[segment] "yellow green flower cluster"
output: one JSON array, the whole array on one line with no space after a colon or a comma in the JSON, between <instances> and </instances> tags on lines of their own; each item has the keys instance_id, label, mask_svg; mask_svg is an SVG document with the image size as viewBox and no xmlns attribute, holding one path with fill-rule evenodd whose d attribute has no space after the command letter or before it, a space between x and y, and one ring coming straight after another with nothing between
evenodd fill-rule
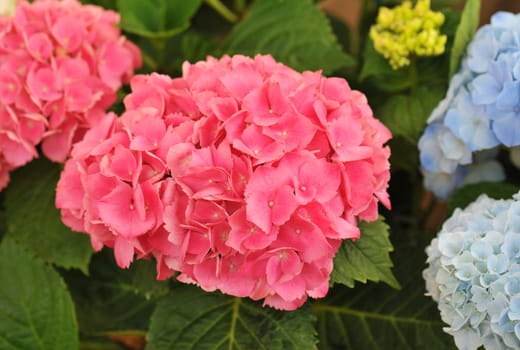
<instances>
[{"instance_id":1,"label":"yellow green flower cluster","mask_svg":"<svg viewBox=\"0 0 520 350\"><path fill-rule=\"evenodd\" d=\"M14 14L17 3L17 0L0 0L0 16L4 15L7 16L11 16Z\"/></svg>"},{"instance_id":2,"label":"yellow green flower cluster","mask_svg":"<svg viewBox=\"0 0 520 350\"><path fill-rule=\"evenodd\" d=\"M410 55L423 56L435 56L444 53L447 36L440 33L439 29L445 21L444 14L440 12L435 12L430 9L430 0L418 0L413 8L411 1L405 0L401 5L390 9L385 7L381 7L378 14L376 24L371 27L370 32L370 37L374 44L376 51L383 55L389 62L393 69L397 69L410 64Z\"/></svg>"}]
</instances>

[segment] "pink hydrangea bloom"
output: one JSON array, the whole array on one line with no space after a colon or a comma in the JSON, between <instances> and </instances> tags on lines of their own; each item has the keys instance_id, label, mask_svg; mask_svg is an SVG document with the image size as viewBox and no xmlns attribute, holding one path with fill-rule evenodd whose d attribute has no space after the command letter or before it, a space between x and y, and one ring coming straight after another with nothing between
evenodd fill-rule
<instances>
[{"instance_id":1,"label":"pink hydrangea bloom","mask_svg":"<svg viewBox=\"0 0 520 350\"><path fill-rule=\"evenodd\" d=\"M38 155L35 147L40 143L45 156L54 161L61 162L66 159L73 143L81 139L87 129L102 118L106 110L116 99L116 90L133 75L133 71L141 64L140 52L137 47L123 37L117 27L119 19L117 14L92 5L81 5L77 0L36 0L31 3L21 0L13 16L0 16L0 190L7 185L9 171L25 164Z\"/></svg>"},{"instance_id":2,"label":"pink hydrangea bloom","mask_svg":"<svg viewBox=\"0 0 520 350\"><path fill-rule=\"evenodd\" d=\"M360 238L357 219L372 221L378 217L378 201L390 208L388 190L390 149L385 144L392 135L373 115L364 95L351 89L344 79L323 77L320 72L297 72L267 56L248 57L238 55L183 65L183 76L175 79L157 74L135 76L131 81L132 93L125 98L126 111L119 119L109 114L85 135L84 140L76 144L58 184L56 202L65 223L75 230L88 233L96 250L106 246L113 247L118 265L126 268L135 257L154 256L157 262L158 279L175 275L181 282L197 284L206 291L219 290L230 295L253 298L278 309L291 310L302 305L308 297L319 298L326 295L335 255L343 240Z\"/></svg>"}]
</instances>

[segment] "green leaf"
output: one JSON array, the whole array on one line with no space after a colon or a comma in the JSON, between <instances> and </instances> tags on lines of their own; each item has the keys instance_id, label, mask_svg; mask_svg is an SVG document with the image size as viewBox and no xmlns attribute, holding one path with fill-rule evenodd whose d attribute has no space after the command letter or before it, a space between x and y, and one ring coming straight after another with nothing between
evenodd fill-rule
<instances>
[{"instance_id":1,"label":"green leaf","mask_svg":"<svg viewBox=\"0 0 520 350\"><path fill-rule=\"evenodd\" d=\"M133 262L129 269L121 269L117 266L113 257L113 250L105 249L93 256L89 269L89 276L84 275L78 271L64 271L63 275L71 291L72 296L75 302L80 329L83 334L98 335L123 331L142 332L148 328L149 320L158 298L169 291L167 282L156 280L155 262L150 260L138 260Z\"/></svg>"},{"instance_id":2,"label":"green leaf","mask_svg":"<svg viewBox=\"0 0 520 350\"><path fill-rule=\"evenodd\" d=\"M520 189L519 187L508 183L490 182L482 182L474 184L470 184L462 187L455 190L450 199L448 207L449 216L457 208L464 208L472 202L476 200L480 195L485 194L494 199L510 199L513 194L517 193Z\"/></svg>"},{"instance_id":3,"label":"green leaf","mask_svg":"<svg viewBox=\"0 0 520 350\"><path fill-rule=\"evenodd\" d=\"M426 87L424 86L414 90L408 95L395 95L389 98L378 110L377 115L381 120L392 132L396 136L402 136L414 144L416 144L425 127L428 118L432 111L444 96L444 91L440 88L434 86Z\"/></svg>"},{"instance_id":4,"label":"green leaf","mask_svg":"<svg viewBox=\"0 0 520 350\"><path fill-rule=\"evenodd\" d=\"M324 74L328 74L338 69L353 66L354 61L352 57L343 52L337 40L325 15L309 0L260 0L253 3L248 16L231 31L225 50L230 53L240 53L252 56L259 53L271 54L278 60L297 70L315 70L322 69Z\"/></svg>"},{"instance_id":5,"label":"green leaf","mask_svg":"<svg viewBox=\"0 0 520 350\"><path fill-rule=\"evenodd\" d=\"M45 159L38 159L11 174L12 180L5 191L5 200L8 236L15 240L28 251L48 262L67 268L78 268L85 272L92 254L92 250L88 236L73 232L62 223L60 214L54 205L55 195L55 189L60 173L60 166Z\"/></svg>"},{"instance_id":6,"label":"green leaf","mask_svg":"<svg viewBox=\"0 0 520 350\"><path fill-rule=\"evenodd\" d=\"M391 150L390 162L393 173L399 170L406 170L409 174L413 174L418 171L419 167L419 155L418 151L417 144L409 141L404 138L397 135L393 135L395 136L387 143ZM394 175L392 173L392 178Z\"/></svg>"},{"instance_id":7,"label":"green leaf","mask_svg":"<svg viewBox=\"0 0 520 350\"><path fill-rule=\"evenodd\" d=\"M116 0L79 0L84 4L91 4L103 7L104 9L108 9L115 10L116 8Z\"/></svg>"},{"instance_id":8,"label":"green leaf","mask_svg":"<svg viewBox=\"0 0 520 350\"><path fill-rule=\"evenodd\" d=\"M78 333L73 304L64 282L56 271L39 260L32 257L9 239L4 239L0 247L0 348L7 350L13 349L20 350L24 349L29 350L38 349L69 350L78 348Z\"/></svg>"},{"instance_id":9,"label":"green leaf","mask_svg":"<svg viewBox=\"0 0 520 350\"><path fill-rule=\"evenodd\" d=\"M188 28L190 24L190 20L198 10L203 0L192 0L188 1L184 0L117 0L117 7L121 16L121 28L131 33L150 38L165 38L170 37L183 31Z\"/></svg>"},{"instance_id":10,"label":"green leaf","mask_svg":"<svg viewBox=\"0 0 520 350\"><path fill-rule=\"evenodd\" d=\"M146 350L179 349L230 349L297 350L316 349L316 340L314 326L314 319L308 307L304 307L292 312L277 311L268 307L262 307L260 303L244 299L227 296L217 293L208 293L192 286L184 285L175 289L159 303L152 317Z\"/></svg>"},{"instance_id":11,"label":"green leaf","mask_svg":"<svg viewBox=\"0 0 520 350\"><path fill-rule=\"evenodd\" d=\"M481 0L467 0L462 14L461 19L456 31L454 42L450 55L450 62L449 77L453 76L458 69L460 61L465 52L466 47L471 40L479 24Z\"/></svg>"},{"instance_id":12,"label":"green leaf","mask_svg":"<svg viewBox=\"0 0 520 350\"><path fill-rule=\"evenodd\" d=\"M391 92L404 90L410 87L412 83L409 77L409 67L405 67L395 70L390 65L386 59L374 49L372 40L369 38L366 42L363 54L363 63L358 80L362 82L367 80L376 87L382 90Z\"/></svg>"},{"instance_id":13,"label":"green leaf","mask_svg":"<svg viewBox=\"0 0 520 350\"><path fill-rule=\"evenodd\" d=\"M6 233L7 229L6 218L4 206L4 195L5 191L0 191L0 240L1 240L3 235Z\"/></svg>"},{"instance_id":14,"label":"green leaf","mask_svg":"<svg viewBox=\"0 0 520 350\"><path fill-rule=\"evenodd\" d=\"M182 65L185 61L194 62L206 59L208 55L216 57L221 56L221 50L218 46L213 37L209 36L204 33L197 31L193 29L189 29L183 33L168 40L165 46L166 57L168 57L168 65L166 68L167 73L173 76L181 75L182 71Z\"/></svg>"},{"instance_id":15,"label":"green leaf","mask_svg":"<svg viewBox=\"0 0 520 350\"><path fill-rule=\"evenodd\" d=\"M355 241L345 240L336 255L334 262L334 269L331 278L332 282L344 284L349 287L354 287L354 281L365 283L369 280L376 282L382 281L394 288L400 288L399 283L394 276L391 271L393 264L390 258L389 253L394 250L389 239L388 225L384 223L383 219L381 216L378 220L370 223L360 222L361 237Z\"/></svg>"},{"instance_id":16,"label":"green leaf","mask_svg":"<svg viewBox=\"0 0 520 350\"><path fill-rule=\"evenodd\" d=\"M402 283L402 290L396 290L380 283L370 283L351 289L339 285L330 291L328 298L312 303L312 309L318 319L317 328L319 339L319 349L324 350L334 349L351 350L378 350L389 349L412 350L420 349L437 350L445 350L456 349L453 338L441 330L446 325L441 321L437 306L430 297L425 296L425 285L421 273L426 258L422 244L417 244L417 240L410 240L404 231L399 233L407 238L406 244L396 246L396 274Z\"/></svg>"}]
</instances>

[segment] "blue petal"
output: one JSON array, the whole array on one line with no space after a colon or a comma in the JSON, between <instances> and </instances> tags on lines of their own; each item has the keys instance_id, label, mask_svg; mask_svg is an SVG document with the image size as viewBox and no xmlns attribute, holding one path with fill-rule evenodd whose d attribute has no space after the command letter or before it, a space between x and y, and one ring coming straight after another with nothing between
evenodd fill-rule
<instances>
[{"instance_id":1,"label":"blue petal","mask_svg":"<svg viewBox=\"0 0 520 350\"><path fill-rule=\"evenodd\" d=\"M473 103L480 105L494 103L502 89L502 84L494 77L489 74L482 74L474 79L472 83L473 90L471 93Z\"/></svg>"}]
</instances>

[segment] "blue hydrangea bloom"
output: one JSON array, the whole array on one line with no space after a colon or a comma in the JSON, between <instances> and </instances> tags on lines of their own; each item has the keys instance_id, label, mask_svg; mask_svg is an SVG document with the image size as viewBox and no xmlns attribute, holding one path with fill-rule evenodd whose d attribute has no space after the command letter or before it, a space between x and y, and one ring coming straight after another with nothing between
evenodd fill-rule
<instances>
[{"instance_id":1,"label":"blue hydrangea bloom","mask_svg":"<svg viewBox=\"0 0 520 350\"><path fill-rule=\"evenodd\" d=\"M503 179L504 172L500 163L489 163L485 166L472 167L477 163L475 155L479 152L505 146L512 149L520 145L520 16L507 12L496 12L491 19L491 23L480 28L469 45L458 72L452 77L445 97L433 111L428 120L428 125L419 142L421 166L424 175L425 187L441 198L447 198L454 189L467 183L486 180L499 181ZM485 169L486 173L481 176L474 172ZM469 154L465 152L461 153L463 149L469 150ZM512 159L518 158L515 151Z\"/></svg>"},{"instance_id":2,"label":"blue hydrangea bloom","mask_svg":"<svg viewBox=\"0 0 520 350\"><path fill-rule=\"evenodd\" d=\"M520 192L508 200L495 200L483 195L463 210L457 208L453 214L443 225L441 230L426 249L427 257L427 267L423 272L427 293L437 302L442 320L449 325L444 330L453 336L458 349L475 350L482 346L486 349L520 349L520 224Z\"/></svg>"}]
</instances>

